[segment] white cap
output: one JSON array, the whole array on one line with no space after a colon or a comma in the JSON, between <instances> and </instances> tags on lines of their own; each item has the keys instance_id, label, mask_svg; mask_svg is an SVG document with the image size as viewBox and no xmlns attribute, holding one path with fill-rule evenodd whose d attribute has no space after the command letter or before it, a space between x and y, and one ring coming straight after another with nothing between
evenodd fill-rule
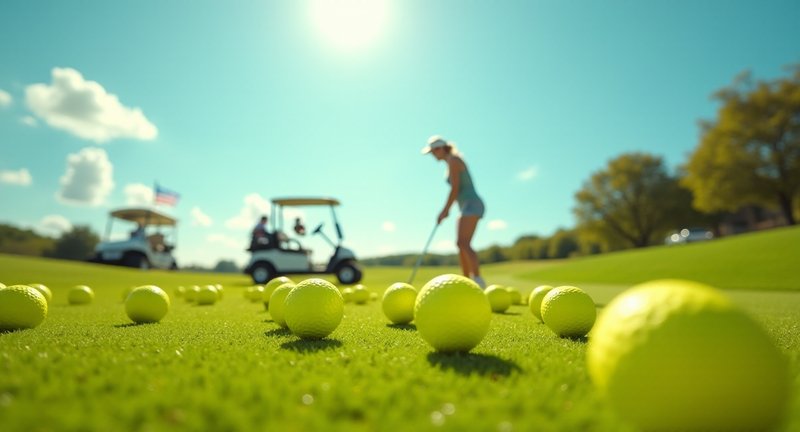
<instances>
[{"instance_id":1,"label":"white cap","mask_svg":"<svg viewBox=\"0 0 800 432\"><path fill-rule=\"evenodd\" d=\"M438 148L445 147L451 145L450 143L445 140L445 139L438 135L432 135L428 140L428 144L422 149L421 153L426 154L430 153L433 149Z\"/></svg>"}]
</instances>

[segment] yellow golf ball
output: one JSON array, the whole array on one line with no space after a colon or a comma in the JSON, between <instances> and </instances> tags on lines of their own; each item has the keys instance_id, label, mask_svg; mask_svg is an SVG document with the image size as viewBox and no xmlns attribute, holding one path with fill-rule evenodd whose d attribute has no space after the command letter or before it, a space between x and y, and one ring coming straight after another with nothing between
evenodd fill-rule
<instances>
[{"instance_id":1,"label":"yellow golf ball","mask_svg":"<svg viewBox=\"0 0 800 432\"><path fill-rule=\"evenodd\" d=\"M296 335L302 338L324 338L334 331L338 326L343 318L344 302L341 294L337 288L329 282L322 279L312 278L298 283L288 294L284 302L284 318L289 329Z\"/></svg>"},{"instance_id":2,"label":"yellow golf ball","mask_svg":"<svg viewBox=\"0 0 800 432\"><path fill-rule=\"evenodd\" d=\"M219 297L218 291L214 285L206 285L201 287L197 292L195 301L199 305L212 305L218 301Z\"/></svg>"},{"instance_id":3,"label":"yellow golf ball","mask_svg":"<svg viewBox=\"0 0 800 432\"><path fill-rule=\"evenodd\" d=\"M510 307L512 299L511 295L505 287L498 285L489 285L484 292L488 299L493 312L498 313L505 312Z\"/></svg>"},{"instance_id":4,"label":"yellow golf ball","mask_svg":"<svg viewBox=\"0 0 800 432\"><path fill-rule=\"evenodd\" d=\"M511 298L511 304L514 305L521 305L522 303L522 296L520 292L517 288L513 287L506 287L506 289L509 293Z\"/></svg>"},{"instance_id":5,"label":"yellow golf ball","mask_svg":"<svg viewBox=\"0 0 800 432\"><path fill-rule=\"evenodd\" d=\"M296 285L291 282L287 282L276 287L273 291L272 296L269 301L268 311L274 322L284 328L288 327L287 326L284 313L285 307L285 300L289 293Z\"/></svg>"},{"instance_id":6,"label":"yellow golf ball","mask_svg":"<svg viewBox=\"0 0 800 432\"><path fill-rule=\"evenodd\" d=\"M91 288L85 285L78 285L71 288L68 293L68 300L69 304L74 305L79 305L88 304L92 302L94 298L94 293Z\"/></svg>"},{"instance_id":7,"label":"yellow golf ball","mask_svg":"<svg viewBox=\"0 0 800 432\"><path fill-rule=\"evenodd\" d=\"M531 293L528 300L528 304L531 311L534 316L542 322L541 309L541 303L542 301L549 291L553 289L553 287L548 285L543 285L534 289Z\"/></svg>"},{"instance_id":8,"label":"yellow golf ball","mask_svg":"<svg viewBox=\"0 0 800 432\"><path fill-rule=\"evenodd\" d=\"M160 321L168 312L170 305L170 301L168 296L161 288L154 285L147 285L134 288L129 294L125 301L125 307L126 313L131 320L137 323L151 323Z\"/></svg>"},{"instance_id":9,"label":"yellow golf ball","mask_svg":"<svg viewBox=\"0 0 800 432\"><path fill-rule=\"evenodd\" d=\"M491 308L488 298L476 283L470 279L459 275L445 274L434 278L423 286L416 299L414 317L417 329L422 338L436 350L442 352L466 352L478 345L487 333L491 317Z\"/></svg>"},{"instance_id":10,"label":"yellow golf ball","mask_svg":"<svg viewBox=\"0 0 800 432\"><path fill-rule=\"evenodd\" d=\"M363 285L360 284L353 287L352 292L352 299L354 303L359 304L365 304L369 301L369 297L370 293L367 288Z\"/></svg>"},{"instance_id":11,"label":"yellow golf ball","mask_svg":"<svg viewBox=\"0 0 800 432\"><path fill-rule=\"evenodd\" d=\"M596 318L596 307L590 296L579 288L571 286L561 286L549 291L542 301L541 312L544 323L555 333L561 337L583 337L591 330Z\"/></svg>"},{"instance_id":12,"label":"yellow golf ball","mask_svg":"<svg viewBox=\"0 0 800 432\"><path fill-rule=\"evenodd\" d=\"M416 289L409 284L397 282L391 285L384 293L382 301L382 309L386 317L394 324L409 324L414 318L414 309L417 293Z\"/></svg>"},{"instance_id":13,"label":"yellow golf ball","mask_svg":"<svg viewBox=\"0 0 800 432\"><path fill-rule=\"evenodd\" d=\"M644 430L721 431L737 430L760 431L772 430L779 425L787 407L792 380L786 359L761 327L720 292L704 284L681 280L657 280L636 286L618 296L602 311L587 348L587 364L590 377L602 395L606 397L619 414Z\"/></svg>"},{"instance_id":14,"label":"yellow golf ball","mask_svg":"<svg viewBox=\"0 0 800 432\"><path fill-rule=\"evenodd\" d=\"M272 279L264 286L264 290L261 294L265 309L269 310L269 303L272 295L276 288L286 283L295 283L289 278L284 276L280 276Z\"/></svg>"},{"instance_id":15,"label":"yellow golf ball","mask_svg":"<svg viewBox=\"0 0 800 432\"><path fill-rule=\"evenodd\" d=\"M14 285L0 288L0 329L5 330L16 330L36 327L44 320L47 315L48 309L48 302L42 293L34 288L24 285Z\"/></svg>"},{"instance_id":16,"label":"yellow golf ball","mask_svg":"<svg viewBox=\"0 0 800 432\"><path fill-rule=\"evenodd\" d=\"M26 285L29 286L37 290L44 296L49 304L52 300L52 293L50 289L46 286L40 283L34 283L30 284Z\"/></svg>"}]
</instances>

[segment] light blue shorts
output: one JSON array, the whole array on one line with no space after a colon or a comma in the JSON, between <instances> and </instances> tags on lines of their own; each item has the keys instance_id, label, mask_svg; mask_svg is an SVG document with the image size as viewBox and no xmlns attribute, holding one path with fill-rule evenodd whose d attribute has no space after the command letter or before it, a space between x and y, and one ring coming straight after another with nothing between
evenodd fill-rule
<instances>
[{"instance_id":1,"label":"light blue shorts","mask_svg":"<svg viewBox=\"0 0 800 432\"><path fill-rule=\"evenodd\" d=\"M486 209L482 200L478 198L479 199L469 199L459 203L462 216L477 216L478 218L482 218Z\"/></svg>"}]
</instances>

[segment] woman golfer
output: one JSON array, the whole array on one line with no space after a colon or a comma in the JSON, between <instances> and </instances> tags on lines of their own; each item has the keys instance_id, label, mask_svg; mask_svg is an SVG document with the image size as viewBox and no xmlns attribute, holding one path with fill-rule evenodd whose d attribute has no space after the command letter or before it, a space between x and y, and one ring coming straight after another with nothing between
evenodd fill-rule
<instances>
[{"instance_id":1,"label":"woman golfer","mask_svg":"<svg viewBox=\"0 0 800 432\"><path fill-rule=\"evenodd\" d=\"M428 143L422 150L423 154L431 153L439 161L444 160L447 164L447 176L451 189L444 207L437 219L437 225L448 216L451 205L457 200L461 213L457 227L457 245L459 249L459 258L463 274L476 282L481 288L485 288L485 281L480 277L479 260L477 254L471 247L471 241L478 222L484 213L484 203L475 190L474 184L464 161L452 142L449 142L436 135L429 138Z\"/></svg>"}]
</instances>

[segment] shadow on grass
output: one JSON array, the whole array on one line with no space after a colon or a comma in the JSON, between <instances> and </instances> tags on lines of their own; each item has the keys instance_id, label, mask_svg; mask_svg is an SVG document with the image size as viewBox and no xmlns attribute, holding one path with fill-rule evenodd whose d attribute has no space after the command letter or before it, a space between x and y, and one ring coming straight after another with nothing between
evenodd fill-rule
<instances>
[{"instance_id":1,"label":"shadow on grass","mask_svg":"<svg viewBox=\"0 0 800 432\"><path fill-rule=\"evenodd\" d=\"M280 327L276 328L268 331L264 333L266 337L284 336L288 336L292 334L290 330L286 328Z\"/></svg>"},{"instance_id":2,"label":"shadow on grass","mask_svg":"<svg viewBox=\"0 0 800 432\"><path fill-rule=\"evenodd\" d=\"M262 321L265 323L274 323L274 320L272 318L269 318Z\"/></svg>"},{"instance_id":3,"label":"shadow on grass","mask_svg":"<svg viewBox=\"0 0 800 432\"><path fill-rule=\"evenodd\" d=\"M399 330L408 331L416 331L417 329L416 325L414 324L387 324L386 327Z\"/></svg>"},{"instance_id":4,"label":"shadow on grass","mask_svg":"<svg viewBox=\"0 0 800 432\"><path fill-rule=\"evenodd\" d=\"M563 336L562 339L568 340L581 343L585 343L584 344L588 342L588 337L586 336L581 336L577 337L571 336Z\"/></svg>"},{"instance_id":5,"label":"shadow on grass","mask_svg":"<svg viewBox=\"0 0 800 432\"><path fill-rule=\"evenodd\" d=\"M25 330L29 330L26 328L21 328L19 329L0 329L0 335L2 335L20 332L24 331Z\"/></svg>"},{"instance_id":6,"label":"shadow on grass","mask_svg":"<svg viewBox=\"0 0 800 432\"><path fill-rule=\"evenodd\" d=\"M502 376L507 376L514 372L521 372L522 370L515 362L487 354L465 353L444 353L432 352L427 355L427 359L430 364L444 370L451 370L459 374L468 375L476 374L476 375L493 377Z\"/></svg>"},{"instance_id":7,"label":"shadow on grass","mask_svg":"<svg viewBox=\"0 0 800 432\"><path fill-rule=\"evenodd\" d=\"M147 325L152 324L158 324L156 323L143 323L129 322L131 323L117 324L113 326L116 328L122 328L135 327Z\"/></svg>"},{"instance_id":8,"label":"shadow on grass","mask_svg":"<svg viewBox=\"0 0 800 432\"><path fill-rule=\"evenodd\" d=\"M507 311L503 312L494 312L494 314L501 315L511 316L515 316L522 315L521 313L517 312L510 312Z\"/></svg>"},{"instance_id":9,"label":"shadow on grass","mask_svg":"<svg viewBox=\"0 0 800 432\"><path fill-rule=\"evenodd\" d=\"M308 353L321 351L329 349L333 349L341 346L342 342L336 339L299 339L286 342L279 346L283 349L303 353Z\"/></svg>"}]
</instances>

